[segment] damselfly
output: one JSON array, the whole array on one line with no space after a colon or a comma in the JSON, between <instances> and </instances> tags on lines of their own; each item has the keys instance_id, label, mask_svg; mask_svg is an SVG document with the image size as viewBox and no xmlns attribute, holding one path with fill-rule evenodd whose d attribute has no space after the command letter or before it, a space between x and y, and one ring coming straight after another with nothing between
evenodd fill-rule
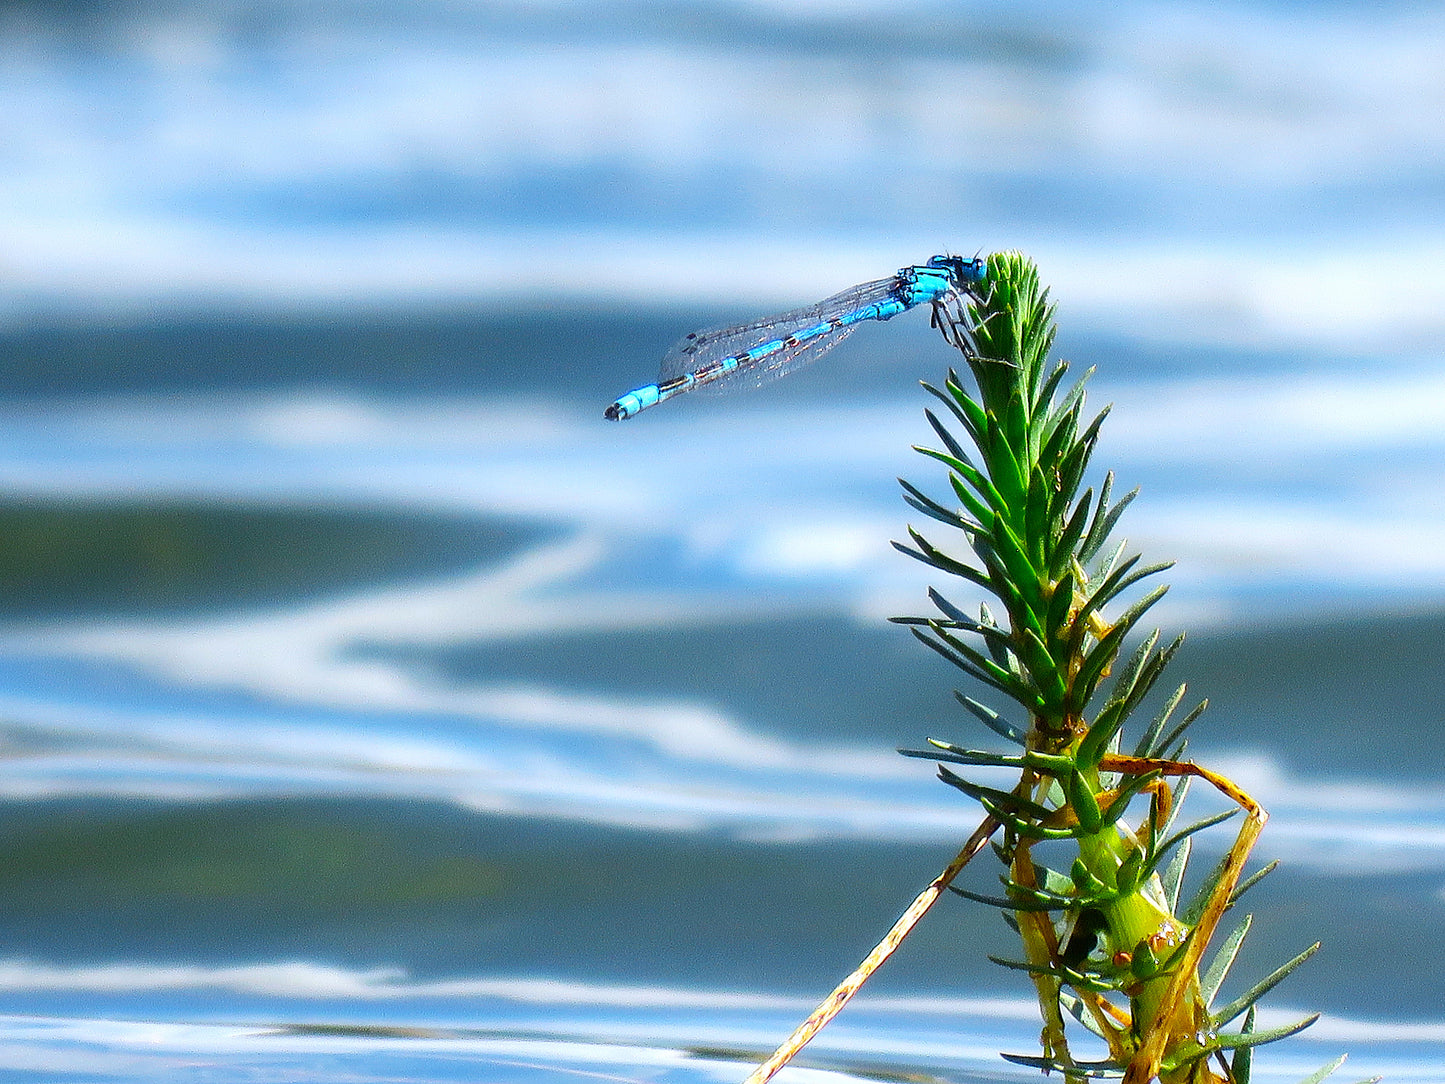
<instances>
[{"instance_id":1,"label":"damselfly","mask_svg":"<svg viewBox=\"0 0 1445 1084\"><path fill-rule=\"evenodd\" d=\"M606 419L623 420L677 395L703 387L718 389L766 382L818 359L866 320L885 321L920 304L943 301L951 294L972 292L986 280L985 260L936 255L923 265L907 266L888 278L858 285L810 306L743 324L705 329L686 335L665 355L657 382L637 389L619 398L605 412Z\"/></svg>"}]
</instances>

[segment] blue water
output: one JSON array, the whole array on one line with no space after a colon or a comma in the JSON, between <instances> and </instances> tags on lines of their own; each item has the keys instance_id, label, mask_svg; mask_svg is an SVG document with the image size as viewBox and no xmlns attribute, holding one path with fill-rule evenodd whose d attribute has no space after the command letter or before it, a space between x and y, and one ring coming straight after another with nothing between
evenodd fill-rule
<instances>
[{"instance_id":1,"label":"blue water","mask_svg":"<svg viewBox=\"0 0 1445 1084\"><path fill-rule=\"evenodd\" d=\"M1255 792L1273 813L1258 854L1283 866L1255 892L1239 988L1319 937L1326 948L1273 995L1273 1021L1323 1010L1319 1026L1259 1056L1258 1078L1291 1081L1347 1050L1350 1077L1445 1080L1445 797L1438 689L1445 680L1444 128L1445 5L1414 5L746 3L7 4L0 18L0 1079L23 1081L738 1080L854 965L971 831L978 812L895 747L988 738L951 700L957 676L884 618L926 610L927 570L889 548L909 521L894 478L944 485L909 445L930 440L918 385L955 361L919 312L861 330L823 362L755 394L676 403L619 427L600 416L684 332L801 305L940 251L1029 250L1059 303L1061 354L1093 375L1090 403L1115 405L1096 462L1143 489L1122 530L1148 560L1177 558L1160 623L1191 633L1177 675L1210 701L1192 750ZM989 911L947 899L806 1056L791 1078L1030 1079L996 1053L1032 1050L1038 1030L1026 983L986 962L1011 936ZM980 862L967 884L991 892L995 870Z\"/></svg>"}]
</instances>

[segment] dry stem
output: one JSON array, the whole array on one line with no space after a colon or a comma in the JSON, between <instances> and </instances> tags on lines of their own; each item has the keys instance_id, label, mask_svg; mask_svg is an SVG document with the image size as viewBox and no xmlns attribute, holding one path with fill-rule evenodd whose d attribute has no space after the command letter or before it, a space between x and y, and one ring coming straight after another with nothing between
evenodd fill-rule
<instances>
[{"instance_id":1,"label":"dry stem","mask_svg":"<svg viewBox=\"0 0 1445 1084\"><path fill-rule=\"evenodd\" d=\"M748 1077L744 1084L764 1084L796 1055L847 1003L863 984L892 953L968 862L979 853L1000 825L997 820L987 817L978 827L955 858L912 903L886 935L864 960L814 1011L771 1056Z\"/></svg>"}]
</instances>

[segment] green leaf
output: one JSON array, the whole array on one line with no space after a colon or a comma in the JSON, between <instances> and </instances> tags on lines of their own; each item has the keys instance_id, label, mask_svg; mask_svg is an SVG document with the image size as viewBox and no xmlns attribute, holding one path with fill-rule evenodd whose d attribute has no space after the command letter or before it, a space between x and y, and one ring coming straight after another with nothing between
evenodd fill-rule
<instances>
[{"instance_id":1,"label":"green leaf","mask_svg":"<svg viewBox=\"0 0 1445 1084\"><path fill-rule=\"evenodd\" d=\"M1269 874L1278 868L1279 862L1275 860L1270 862L1238 885L1230 896L1229 905L1233 906L1245 893Z\"/></svg>"},{"instance_id":2,"label":"green leaf","mask_svg":"<svg viewBox=\"0 0 1445 1084\"><path fill-rule=\"evenodd\" d=\"M1015 683L1006 676L1002 679L995 676L995 672L1007 673L991 663L988 669L983 669L971 662L969 658L951 650L948 645L931 635L932 627L927 633L913 626L908 630L921 642L951 663L979 681L986 683L1017 700Z\"/></svg>"},{"instance_id":3,"label":"green leaf","mask_svg":"<svg viewBox=\"0 0 1445 1084\"><path fill-rule=\"evenodd\" d=\"M1103 813L1103 825L1111 825L1122 817L1131 801L1142 789L1161 777L1162 773L1157 769L1133 777L1121 788L1117 791L1114 799Z\"/></svg>"},{"instance_id":4,"label":"green leaf","mask_svg":"<svg viewBox=\"0 0 1445 1084\"><path fill-rule=\"evenodd\" d=\"M952 603L931 586L928 590L928 597L945 616L965 627L969 627L983 635L991 635L1006 636L1005 632L993 624L986 624L972 618L964 611Z\"/></svg>"},{"instance_id":5,"label":"green leaf","mask_svg":"<svg viewBox=\"0 0 1445 1084\"><path fill-rule=\"evenodd\" d=\"M957 512L949 509L932 500L904 479L898 478L899 483L905 491L905 500L911 507L936 520L954 528L986 529L967 520Z\"/></svg>"},{"instance_id":6,"label":"green leaf","mask_svg":"<svg viewBox=\"0 0 1445 1084\"><path fill-rule=\"evenodd\" d=\"M1066 990L1060 990L1058 997L1059 1003L1084 1027L1100 1038L1104 1038L1105 1034L1096 1022L1082 999L1070 993Z\"/></svg>"},{"instance_id":7,"label":"green leaf","mask_svg":"<svg viewBox=\"0 0 1445 1084\"><path fill-rule=\"evenodd\" d=\"M995 626L984 625L965 616L960 619L950 618L942 621L931 617L893 617L886 619L891 623L908 626L919 626L931 629L935 627L950 629L956 629L975 634L988 641L990 646L999 645L1006 652L1012 649L1007 633Z\"/></svg>"},{"instance_id":8,"label":"green leaf","mask_svg":"<svg viewBox=\"0 0 1445 1084\"><path fill-rule=\"evenodd\" d=\"M1096 445L1098 432L1103 422L1111 411L1112 407L1105 407L1073 444L1059 465L1060 484L1062 491L1068 493L1074 492L1079 484L1091 458Z\"/></svg>"},{"instance_id":9,"label":"green leaf","mask_svg":"<svg viewBox=\"0 0 1445 1084\"><path fill-rule=\"evenodd\" d=\"M1118 892L1122 896L1135 894L1149 871L1145 869L1145 853L1141 850L1135 849L1130 852L1119 865L1116 871L1115 878Z\"/></svg>"},{"instance_id":10,"label":"green leaf","mask_svg":"<svg viewBox=\"0 0 1445 1084\"><path fill-rule=\"evenodd\" d=\"M1159 840L1168 838L1170 830L1179 816L1190 789L1193 777L1185 776L1170 791L1170 809L1164 820L1156 825L1151 811L1150 828L1151 835L1156 844L1156 865L1157 856L1167 852L1168 848L1157 846Z\"/></svg>"},{"instance_id":11,"label":"green leaf","mask_svg":"<svg viewBox=\"0 0 1445 1084\"><path fill-rule=\"evenodd\" d=\"M1054 578L1046 612L1044 623L1048 642L1051 646L1059 641L1065 640L1069 624L1069 615L1073 605L1075 581L1072 571L1066 570L1061 576Z\"/></svg>"},{"instance_id":12,"label":"green leaf","mask_svg":"<svg viewBox=\"0 0 1445 1084\"><path fill-rule=\"evenodd\" d=\"M1079 765L1086 769L1096 768L1123 723L1126 715L1122 704L1111 703L1102 710L1091 725L1079 745L1077 755Z\"/></svg>"},{"instance_id":13,"label":"green leaf","mask_svg":"<svg viewBox=\"0 0 1445 1084\"><path fill-rule=\"evenodd\" d=\"M956 690L953 695L966 709L993 731L1008 740L1022 746L1026 744L1026 736L1024 732L1010 724L990 708Z\"/></svg>"},{"instance_id":14,"label":"green leaf","mask_svg":"<svg viewBox=\"0 0 1445 1084\"><path fill-rule=\"evenodd\" d=\"M1188 863L1192 846L1191 841L1186 839L1181 843L1161 877L1161 887L1172 914L1177 910L1183 877Z\"/></svg>"},{"instance_id":15,"label":"green leaf","mask_svg":"<svg viewBox=\"0 0 1445 1084\"><path fill-rule=\"evenodd\" d=\"M1091 787L1081 772L1074 770L1065 777L1069 800L1083 832L1088 835L1094 835L1101 829L1103 822L1100 808Z\"/></svg>"},{"instance_id":16,"label":"green leaf","mask_svg":"<svg viewBox=\"0 0 1445 1084\"><path fill-rule=\"evenodd\" d=\"M1006 666L981 653L937 622L930 622L929 632L943 644L978 668L978 672L997 687L1021 689L1034 700L1038 700L1038 692L1027 674L1018 668L1016 664ZM1015 699L1020 699L1019 695L1013 693ZM917 629L914 634L922 635Z\"/></svg>"},{"instance_id":17,"label":"green leaf","mask_svg":"<svg viewBox=\"0 0 1445 1084\"><path fill-rule=\"evenodd\" d=\"M914 450L921 454L937 460L949 468L953 476L963 480L973 489L964 503L977 516L983 509L996 515L1005 513L1009 506L986 475L974 466L946 453L920 446L914 446ZM961 501L966 491L955 485L955 491L959 493Z\"/></svg>"},{"instance_id":18,"label":"green leaf","mask_svg":"<svg viewBox=\"0 0 1445 1084\"><path fill-rule=\"evenodd\" d=\"M1039 1069L1046 1073L1055 1072L1065 1077L1080 1076L1092 1078L1111 1078L1122 1077L1125 1067L1110 1061L1072 1062L1062 1063L1046 1057L1001 1053L1001 1058L1022 1066Z\"/></svg>"},{"instance_id":19,"label":"green leaf","mask_svg":"<svg viewBox=\"0 0 1445 1084\"><path fill-rule=\"evenodd\" d=\"M1034 882L1039 887L1032 890L1047 896L1064 899L1073 899L1077 890L1072 877L1050 868L1037 862L1033 862ZM1023 887L1006 880L1006 886L1022 891Z\"/></svg>"},{"instance_id":20,"label":"green leaf","mask_svg":"<svg viewBox=\"0 0 1445 1084\"><path fill-rule=\"evenodd\" d=\"M1181 683L1166 702L1142 735L1133 752L1134 757L1149 758L1155 742L1185 694L1186 685Z\"/></svg>"},{"instance_id":21,"label":"green leaf","mask_svg":"<svg viewBox=\"0 0 1445 1084\"><path fill-rule=\"evenodd\" d=\"M1053 754L1045 753L1035 750L1027 750L1022 757L1025 764L1042 775L1060 778L1075 770L1076 763L1074 758L1067 753Z\"/></svg>"},{"instance_id":22,"label":"green leaf","mask_svg":"<svg viewBox=\"0 0 1445 1084\"><path fill-rule=\"evenodd\" d=\"M1036 462L1029 472L1027 496L1024 513L1024 529L1023 536L1032 565L1037 569L1040 583L1047 579L1048 557L1047 543L1057 524L1052 515L1054 490L1049 478Z\"/></svg>"},{"instance_id":23,"label":"green leaf","mask_svg":"<svg viewBox=\"0 0 1445 1084\"><path fill-rule=\"evenodd\" d=\"M1006 434L996 415L986 408L987 428L985 434L985 456L988 466L988 474L997 493L1003 495L998 507L1001 513L1020 507L1026 492L1026 484L1022 466L1015 457L1015 449L1008 444Z\"/></svg>"},{"instance_id":24,"label":"green leaf","mask_svg":"<svg viewBox=\"0 0 1445 1084\"><path fill-rule=\"evenodd\" d=\"M1082 858L1076 858L1071 869L1070 883L1073 890L1071 894L1079 899L1090 898L1096 898L1102 895L1111 893L1111 887L1094 876Z\"/></svg>"},{"instance_id":25,"label":"green leaf","mask_svg":"<svg viewBox=\"0 0 1445 1084\"><path fill-rule=\"evenodd\" d=\"M971 440L977 445L984 430L984 418L982 409L963 388L955 370L949 369L945 383L945 390L941 390L924 381L923 387L947 406L968 432Z\"/></svg>"},{"instance_id":26,"label":"green leaf","mask_svg":"<svg viewBox=\"0 0 1445 1084\"><path fill-rule=\"evenodd\" d=\"M1158 847L1156 853L1155 864L1174 847L1190 836L1200 831L1207 829L1232 818L1240 812L1238 807L1226 810L1197 822L1169 837Z\"/></svg>"},{"instance_id":27,"label":"green leaf","mask_svg":"<svg viewBox=\"0 0 1445 1084\"><path fill-rule=\"evenodd\" d=\"M1066 455L1066 449L1073 445L1073 438L1077 431L1077 421L1081 404L1076 404L1049 412L1035 431L1038 441L1036 462L1044 466L1054 465L1061 468Z\"/></svg>"},{"instance_id":28,"label":"green leaf","mask_svg":"<svg viewBox=\"0 0 1445 1084\"><path fill-rule=\"evenodd\" d=\"M975 632L983 638L985 648L989 651L987 656L978 651L974 646L961 638L955 631L956 622L933 619L926 622L929 632L968 658L976 658L981 665L990 664L1006 674L1021 678L1022 672L1013 643L999 630L986 631L967 625L960 631Z\"/></svg>"},{"instance_id":29,"label":"green leaf","mask_svg":"<svg viewBox=\"0 0 1445 1084\"><path fill-rule=\"evenodd\" d=\"M1085 599L1074 619L1074 649L1078 650L1083 641L1084 635L1088 628L1088 619L1108 601L1117 584L1140 559L1137 554L1119 568L1112 571Z\"/></svg>"},{"instance_id":30,"label":"green leaf","mask_svg":"<svg viewBox=\"0 0 1445 1084\"><path fill-rule=\"evenodd\" d=\"M968 439L977 444L981 429L975 429L968 415L955 397L946 392L942 392L931 384L923 380L923 390L933 396L938 397L939 402L943 403L968 433ZM943 444L951 451L953 447L958 447L958 443L950 434ZM959 387L959 391L971 407L977 409L978 405ZM953 370L948 370L948 375L950 382L957 382L958 377ZM945 381L945 387L958 387L958 383L950 384ZM943 426L933 425L933 432L938 432ZM923 416L931 415L932 411L924 409ZM964 460L964 455L957 455L958 460Z\"/></svg>"},{"instance_id":31,"label":"green leaf","mask_svg":"<svg viewBox=\"0 0 1445 1084\"><path fill-rule=\"evenodd\" d=\"M1118 595L1141 576L1170 567L1167 563L1156 565L1136 572L1136 567L1141 558L1136 554L1114 569L1109 574L1087 599L1080 611L1080 617L1085 618L1094 613L1100 612Z\"/></svg>"},{"instance_id":32,"label":"green leaf","mask_svg":"<svg viewBox=\"0 0 1445 1084\"><path fill-rule=\"evenodd\" d=\"M1037 459L1036 449L1031 439L1031 428L1027 405L1022 394L1023 389L1016 385L1010 389L1000 416L1000 429L1004 444L1014 453L1011 457L1019 464L1020 494L1026 494L1028 487L1027 477L1029 464Z\"/></svg>"},{"instance_id":33,"label":"green leaf","mask_svg":"<svg viewBox=\"0 0 1445 1084\"><path fill-rule=\"evenodd\" d=\"M1124 576L1110 594L1110 599L1145 578L1166 571L1174 566L1176 562L1172 561L1164 561L1140 568Z\"/></svg>"},{"instance_id":34,"label":"green leaf","mask_svg":"<svg viewBox=\"0 0 1445 1084\"><path fill-rule=\"evenodd\" d=\"M1027 817L1033 820L1043 820L1051 815L1051 811L1020 795L972 783L940 764L938 768L939 779L981 802L986 799L995 806L1015 816Z\"/></svg>"},{"instance_id":35,"label":"green leaf","mask_svg":"<svg viewBox=\"0 0 1445 1084\"><path fill-rule=\"evenodd\" d=\"M1171 660L1182 643L1182 635L1165 648L1152 654L1145 662L1141 670L1129 686L1122 690L1116 688L1110 695L1110 700L1119 703L1124 717L1130 717L1149 694L1162 672Z\"/></svg>"},{"instance_id":36,"label":"green leaf","mask_svg":"<svg viewBox=\"0 0 1445 1084\"><path fill-rule=\"evenodd\" d=\"M1164 755L1184 733L1202 714L1208 706L1208 700L1204 699L1186 715L1184 719L1166 736L1143 755L1147 758L1177 759Z\"/></svg>"},{"instance_id":37,"label":"green leaf","mask_svg":"<svg viewBox=\"0 0 1445 1084\"><path fill-rule=\"evenodd\" d=\"M1008 572L1016 592L1030 603L1030 608L1037 612L1043 610L1040 589L1041 573L1031 562L1024 548L1024 543L1006 522L1000 517L992 534L996 551Z\"/></svg>"},{"instance_id":38,"label":"green leaf","mask_svg":"<svg viewBox=\"0 0 1445 1084\"><path fill-rule=\"evenodd\" d=\"M1043 975L1053 977L1067 982L1076 975L1083 977L1081 973L1071 972L1073 970L1050 964L1038 964L1025 961L1018 961L1000 957L989 955L985 958L997 965L1008 969L1020 971L1035 975Z\"/></svg>"},{"instance_id":39,"label":"green leaf","mask_svg":"<svg viewBox=\"0 0 1445 1084\"><path fill-rule=\"evenodd\" d=\"M1343 1064L1347 1059L1347 1055L1342 1054L1332 1062L1322 1067L1300 1082L1300 1084L1320 1084ZM1366 1081L1359 1082L1361 1084L1377 1084L1382 1078L1377 1076Z\"/></svg>"},{"instance_id":40,"label":"green leaf","mask_svg":"<svg viewBox=\"0 0 1445 1084\"><path fill-rule=\"evenodd\" d=\"M1090 365L1074 383L1054 407L1052 413L1074 412L1075 407L1083 404L1088 383L1093 377L1097 368ZM1070 370L1067 362L1058 362L1040 393L1043 397L1053 397L1063 377Z\"/></svg>"},{"instance_id":41,"label":"green leaf","mask_svg":"<svg viewBox=\"0 0 1445 1084\"><path fill-rule=\"evenodd\" d=\"M1017 665L1017 660L1013 652L1013 643L1012 634L1006 630L1000 630L1000 636L985 637L985 645L995 662L1006 669L1011 669ZM998 628L997 623L989 612L986 603L980 605L980 624L989 627Z\"/></svg>"},{"instance_id":42,"label":"green leaf","mask_svg":"<svg viewBox=\"0 0 1445 1084\"><path fill-rule=\"evenodd\" d=\"M1190 929L1183 940L1171 950L1159 965L1159 974L1168 974L1181 962L1185 955L1187 950L1194 940L1197 933L1197 929Z\"/></svg>"},{"instance_id":43,"label":"green leaf","mask_svg":"<svg viewBox=\"0 0 1445 1084\"><path fill-rule=\"evenodd\" d=\"M1114 627L1084 656L1070 693L1070 709L1081 713L1090 700L1104 671L1115 658L1126 630Z\"/></svg>"},{"instance_id":44,"label":"green leaf","mask_svg":"<svg viewBox=\"0 0 1445 1084\"><path fill-rule=\"evenodd\" d=\"M1252 916L1246 915L1239 925L1233 930L1214 956L1200 982L1201 995L1206 1007L1211 1007L1219 989L1233 964L1252 923Z\"/></svg>"},{"instance_id":45,"label":"green leaf","mask_svg":"<svg viewBox=\"0 0 1445 1084\"><path fill-rule=\"evenodd\" d=\"M1086 564L1097 550L1108 533L1104 529L1104 521L1109 509L1109 499L1112 494L1114 475L1112 471L1107 471L1102 483L1089 528L1078 550L1080 564Z\"/></svg>"},{"instance_id":46,"label":"green leaf","mask_svg":"<svg viewBox=\"0 0 1445 1084\"><path fill-rule=\"evenodd\" d=\"M1159 638L1159 631L1155 630L1138 645L1128 661L1116 677L1111 700L1121 702L1127 701L1128 694L1135 686Z\"/></svg>"},{"instance_id":47,"label":"green leaf","mask_svg":"<svg viewBox=\"0 0 1445 1084\"><path fill-rule=\"evenodd\" d=\"M940 554L930 545L925 549L914 550L894 540L891 545L898 551L933 567L968 580L991 592L996 593L993 583L985 573ZM910 534L914 534L913 529L909 527Z\"/></svg>"},{"instance_id":48,"label":"green leaf","mask_svg":"<svg viewBox=\"0 0 1445 1084\"><path fill-rule=\"evenodd\" d=\"M956 370L950 368L945 385L945 389L960 409L976 445L982 447L982 437L987 428L987 416L983 403L971 396L964 387Z\"/></svg>"},{"instance_id":49,"label":"green leaf","mask_svg":"<svg viewBox=\"0 0 1445 1084\"><path fill-rule=\"evenodd\" d=\"M1063 668L1056 663L1041 637L1031 628L1025 628L1022 637L1022 647L1025 654L1025 669L1028 673L1030 685L1037 689L1047 706L1046 712L1052 714L1061 711L1068 694L1064 679Z\"/></svg>"},{"instance_id":50,"label":"green leaf","mask_svg":"<svg viewBox=\"0 0 1445 1084\"><path fill-rule=\"evenodd\" d=\"M1072 562L1075 547L1078 543L1088 519L1092 490L1087 490L1079 500L1072 515L1070 516L1058 538L1054 541L1048 568L1049 577L1058 582Z\"/></svg>"},{"instance_id":51,"label":"green leaf","mask_svg":"<svg viewBox=\"0 0 1445 1084\"><path fill-rule=\"evenodd\" d=\"M1226 1025L1242 1013L1304 962L1317 952L1321 943L1316 941L1314 944L1256 984L1239 997L1211 1016L1214 1027L1220 1027Z\"/></svg>"},{"instance_id":52,"label":"green leaf","mask_svg":"<svg viewBox=\"0 0 1445 1084\"><path fill-rule=\"evenodd\" d=\"M1216 1050L1258 1046L1288 1038L1306 1029L1318 1020L1322 1014L1316 1013L1294 1024L1247 1034L1217 1035L1206 1045L1205 1053L1211 1053Z\"/></svg>"},{"instance_id":53,"label":"green leaf","mask_svg":"<svg viewBox=\"0 0 1445 1084\"><path fill-rule=\"evenodd\" d=\"M1342 1054L1332 1062L1321 1068L1300 1082L1300 1084L1320 1084L1344 1063L1347 1056Z\"/></svg>"},{"instance_id":54,"label":"green leaf","mask_svg":"<svg viewBox=\"0 0 1445 1084\"><path fill-rule=\"evenodd\" d=\"M1023 900L981 895L950 884L949 890L969 900L1007 911L1038 912L1061 910L1073 905L1075 901L1053 902L1046 900Z\"/></svg>"},{"instance_id":55,"label":"green leaf","mask_svg":"<svg viewBox=\"0 0 1445 1084\"><path fill-rule=\"evenodd\" d=\"M950 649L948 644L935 639L916 628L910 628L910 632L923 643L959 668L979 680L994 687L1022 704L1029 710L1044 706L1036 692L989 660L983 659L982 664L976 664L966 657ZM974 656L978 653L968 649Z\"/></svg>"},{"instance_id":56,"label":"green leaf","mask_svg":"<svg viewBox=\"0 0 1445 1084\"><path fill-rule=\"evenodd\" d=\"M1200 884L1182 913L1178 913L1179 920L1189 927L1195 926L1225 871L1229 858L1227 853L1222 856Z\"/></svg>"},{"instance_id":57,"label":"green leaf","mask_svg":"<svg viewBox=\"0 0 1445 1084\"><path fill-rule=\"evenodd\" d=\"M1185 641L1182 633L1167 646L1144 660L1143 664L1133 676L1122 696L1117 688L1114 697L1125 701L1130 714L1152 689L1157 679ZM1146 611L1169 591L1168 585L1160 585L1133 604L1113 623L1113 627L1125 629L1125 636L1131 631ZM1158 629L1147 639L1151 645L1157 640Z\"/></svg>"},{"instance_id":58,"label":"green leaf","mask_svg":"<svg viewBox=\"0 0 1445 1084\"><path fill-rule=\"evenodd\" d=\"M897 752L907 757L943 762L957 763L969 766L981 766L1015 768L1020 769L1025 765L1024 757L1008 756L985 751L966 749L928 739L939 748L935 750L914 750L899 748Z\"/></svg>"},{"instance_id":59,"label":"green leaf","mask_svg":"<svg viewBox=\"0 0 1445 1084\"><path fill-rule=\"evenodd\" d=\"M1055 777L1049 780L1049 784L1045 793L1045 800L1052 803L1054 808L1061 808L1066 804L1067 800L1063 787L1056 775Z\"/></svg>"},{"instance_id":60,"label":"green leaf","mask_svg":"<svg viewBox=\"0 0 1445 1084\"><path fill-rule=\"evenodd\" d=\"M1077 828L1058 829L1045 827L1036 821L1025 819L1000 806L985 796L977 799L982 807L1008 830L1023 838L1035 840L1051 840L1074 839L1078 837Z\"/></svg>"},{"instance_id":61,"label":"green leaf","mask_svg":"<svg viewBox=\"0 0 1445 1084\"><path fill-rule=\"evenodd\" d=\"M1156 954L1147 940L1139 943L1133 951L1129 965L1130 972L1136 977L1142 979L1148 979L1157 975L1161 969Z\"/></svg>"},{"instance_id":62,"label":"green leaf","mask_svg":"<svg viewBox=\"0 0 1445 1084\"><path fill-rule=\"evenodd\" d=\"M1101 493L1101 499L1097 507L1095 518L1080 553L1081 562L1087 563L1099 550L1108 538L1122 513L1140 492L1137 487L1122 498L1111 508L1106 509L1106 501ZM1113 475L1110 471L1106 481L1112 482Z\"/></svg>"},{"instance_id":63,"label":"green leaf","mask_svg":"<svg viewBox=\"0 0 1445 1084\"><path fill-rule=\"evenodd\" d=\"M1120 540L1108 554L1095 562L1095 567L1089 572L1089 583L1101 582L1113 573L1116 568L1126 546L1126 540Z\"/></svg>"},{"instance_id":64,"label":"green leaf","mask_svg":"<svg viewBox=\"0 0 1445 1084\"><path fill-rule=\"evenodd\" d=\"M932 411L926 409L924 413L931 426L938 437L944 443L950 454L960 461L973 466L972 460L966 450L953 436Z\"/></svg>"},{"instance_id":65,"label":"green leaf","mask_svg":"<svg viewBox=\"0 0 1445 1084\"><path fill-rule=\"evenodd\" d=\"M1253 1048L1249 1046L1242 1046L1236 1050L1230 1062L1231 1076L1235 1084L1249 1084L1252 1073L1252 1060ZM1246 1016L1241 1033L1247 1035L1253 1033L1256 1015L1252 1007Z\"/></svg>"},{"instance_id":66,"label":"green leaf","mask_svg":"<svg viewBox=\"0 0 1445 1084\"><path fill-rule=\"evenodd\" d=\"M1054 395L1060 383L1069 370L1069 363L1061 361L1057 361L1047 377L1041 384L1036 396L1036 403L1047 403ZM1082 393L1084 381L1095 371L1091 368L1085 374L1074 386L1060 405L1060 409L1067 408L1073 400L1079 398Z\"/></svg>"},{"instance_id":67,"label":"green leaf","mask_svg":"<svg viewBox=\"0 0 1445 1084\"><path fill-rule=\"evenodd\" d=\"M995 505L979 497L960 474L950 472L948 479L951 488L959 501L976 519L981 532L990 538L1002 511Z\"/></svg>"}]
</instances>

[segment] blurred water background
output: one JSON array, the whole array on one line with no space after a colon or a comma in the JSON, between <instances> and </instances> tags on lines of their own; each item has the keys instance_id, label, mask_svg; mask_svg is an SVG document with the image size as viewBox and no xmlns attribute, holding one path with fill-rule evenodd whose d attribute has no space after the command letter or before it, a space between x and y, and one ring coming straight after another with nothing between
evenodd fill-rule
<instances>
[{"instance_id":1,"label":"blurred water background","mask_svg":"<svg viewBox=\"0 0 1445 1084\"><path fill-rule=\"evenodd\" d=\"M1122 530L1147 558L1179 560L1159 621L1192 634L1176 672L1210 702L1192 750L1254 791L1274 813L1258 853L1285 865L1256 892L1240 987L1319 937L1326 948L1273 996L1277 1012L1324 1010L1315 1030L1260 1057L1265 1079L1296 1079L1346 1049L1358 1076L1445 1080L1445 760L1439 692L1445 672L1445 215L1445 7L1438 3L648 2L10 0L0 7L0 1070L5 1081L738 1080L855 963L970 832L978 811L893 750L929 737L982 740L949 695L958 677L884 617L925 611L926 570L889 549L908 522L894 476L938 490L943 478L908 448L928 438L918 386L954 361L920 312L862 331L820 365L756 394L676 402L621 426L600 416L685 330L808 302L942 251L1028 250L1060 303L1060 354L1095 375L1090 402L1115 404L1097 461L1143 492ZM791 1075L1025 1080L995 1053L1035 1047L1028 985L984 960L1011 936L991 911L946 900Z\"/></svg>"}]
</instances>

